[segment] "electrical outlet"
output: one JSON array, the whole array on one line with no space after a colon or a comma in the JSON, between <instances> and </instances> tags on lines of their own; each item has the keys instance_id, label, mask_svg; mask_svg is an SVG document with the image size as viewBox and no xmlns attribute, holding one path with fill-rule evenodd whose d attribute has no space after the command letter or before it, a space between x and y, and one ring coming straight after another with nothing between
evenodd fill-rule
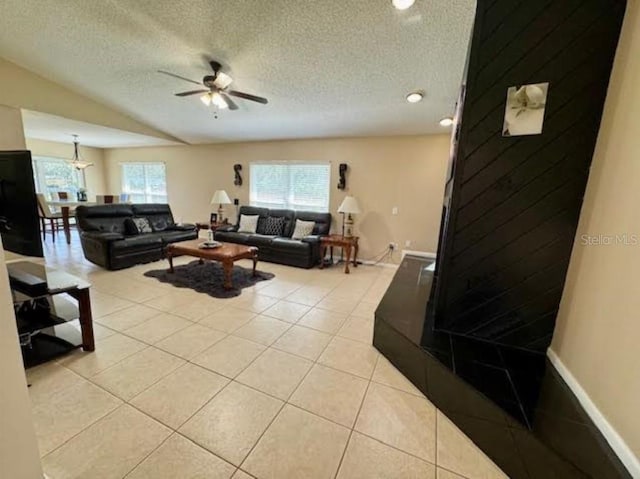
<instances>
[{"instance_id":1,"label":"electrical outlet","mask_svg":"<svg viewBox=\"0 0 640 479\"><path fill-rule=\"evenodd\" d=\"M397 248L397 243L393 242L389 243L389 248L391 251L395 251Z\"/></svg>"},{"instance_id":2,"label":"electrical outlet","mask_svg":"<svg viewBox=\"0 0 640 479\"><path fill-rule=\"evenodd\" d=\"M398 215L398 207L393 207L392 210L392 215Z\"/></svg>"},{"instance_id":3,"label":"electrical outlet","mask_svg":"<svg viewBox=\"0 0 640 479\"><path fill-rule=\"evenodd\" d=\"M412 241L410 240L406 240L405 243L405 247L411 247L411 245Z\"/></svg>"}]
</instances>

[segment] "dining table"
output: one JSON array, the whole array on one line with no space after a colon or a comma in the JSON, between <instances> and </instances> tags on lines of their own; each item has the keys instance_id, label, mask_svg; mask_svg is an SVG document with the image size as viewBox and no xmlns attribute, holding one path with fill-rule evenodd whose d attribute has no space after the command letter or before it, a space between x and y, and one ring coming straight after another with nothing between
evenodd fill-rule
<instances>
[{"instance_id":1,"label":"dining table","mask_svg":"<svg viewBox=\"0 0 640 479\"><path fill-rule=\"evenodd\" d=\"M71 244L71 239L70 224L69 220L70 214L71 209L81 205L88 206L92 206L97 204L96 202L86 201L60 200L52 200L47 202L50 207L60 208L61 216L62 216L63 228L65 235L67 244Z\"/></svg>"}]
</instances>

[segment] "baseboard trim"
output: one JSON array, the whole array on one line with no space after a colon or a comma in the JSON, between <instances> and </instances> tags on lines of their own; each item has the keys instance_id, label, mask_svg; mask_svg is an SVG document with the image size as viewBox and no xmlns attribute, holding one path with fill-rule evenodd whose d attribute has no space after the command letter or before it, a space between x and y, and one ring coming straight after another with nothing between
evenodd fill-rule
<instances>
[{"instance_id":1,"label":"baseboard trim","mask_svg":"<svg viewBox=\"0 0 640 479\"><path fill-rule=\"evenodd\" d=\"M431 252L424 251L408 250L402 250L402 253L401 260L407 255L422 257L428 258L430 259L434 259L436 258L436 254Z\"/></svg>"},{"instance_id":2,"label":"baseboard trim","mask_svg":"<svg viewBox=\"0 0 640 479\"><path fill-rule=\"evenodd\" d=\"M606 418L591 399L588 394L554 351L550 347L547 351L547 356L560 375L574 394L581 405L629 472L633 478L640 478L640 461L634 454L628 445Z\"/></svg>"}]
</instances>

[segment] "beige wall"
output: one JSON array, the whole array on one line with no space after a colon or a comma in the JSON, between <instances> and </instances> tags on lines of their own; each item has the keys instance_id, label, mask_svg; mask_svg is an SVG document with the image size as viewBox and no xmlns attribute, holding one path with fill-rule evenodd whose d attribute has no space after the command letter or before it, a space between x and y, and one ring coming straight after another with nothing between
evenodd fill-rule
<instances>
[{"instance_id":1,"label":"beige wall","mask_svg":"<svg viewBox=\"0 0 640 479\"><path fill-rule=\"evenodd\" d=\"M634 0L629 3L597 147L592 167L565 290L563 296L552 348L606 418L631 449L636 458L640 457L640 374L638 365L640 361L640 245L628 245L588 246L581 244L582 235L640 235L640 89L640 3Z\"/></svg>"},{"instance_id":2,"label":"beige wall","mask_svg":"<svg viewBox=\"0 0 640 479\"><path fill-rule=\"evenodd\" d=\"M20 67L0 57L0 76L2 83L0 90L0 104L56 115L66 118L156 137L174 141L179 141L173 137L137 121L85 96L79 94L47 79Z\"/></svg>"},{"instance_id":3,"label":"beige wall","mask_svg":"<svg viewBox=\"0 0 640 479\"><path fill-rule=\"evenodd\" d=\"M30 401L28 395L24 370L19 345L15 319L10 292L3 248L0 240L0 476L15 479L41 479L42 475L37 442L32 420ZM20 110L0 106L0 150L24 149L24 139Z\"/></svg>"},{"instance_id":4,"label":"beige wall","mask_svg":"<svg viewBox=\"0 0 640 479\"><path fill-rule=\"evenodd\" d=\"M25 150L25 142L21 111L18 109L0 104L0 150Z\"/></svg>"},{"instance_id":5,"label":"beige wall","mask_svg":"<svg viewBox=\"0 0 640 479\"><path fill-rule=\"evenodd\" d=\"M84 170L86 187L90 199L94 199L96 194L107 194L104 160L104 150L96 148L80 146L80 154L83 159L88 162L94 163L94 165ZM70 159L73 154L73 146L71 142L67 143L62 143L26 138L26 147L32 152L32 156L42 156L65 159Z\"/></svg>"},{"instance_id":6,"label":"beige wall","mask_svg":"<svg viewBox=\"0 0 640 479\"><path fill-rule=\"evenodd\" d=\"M231 198L238 198L242 204L249 204L249 163L253 161L288 160L329 161L332 165L331 192L331 211L334 216L334 230L339 231L341 216L335 212L346 194L356 196L364 213L356 217L356 229L361 238L361 258L368 259L384 250L390 242L398 243L399 248L432 252L436 250L450 140L448 135L431 136L258 142L214 145L175 146L105 150L107 183L110 191L119 192L121 187L119 163L135 161L159 161L166 162L169 200L176 218L186 221L205 220L216 208L208 204L215 189L225 189ZM349 165L347 180L348 189L345 193L338 190L338 165L343 162ZM244 186L240 187L233 186L235 162L243 165ZM225 210L231 214L235 207L228 205ZM398 215L392 215L392 207L398 207ZM399 252L394 255L396 261L401 257ZM405 241L411 241L411 245L406 248Z\"/></svg>"}]
</instances>

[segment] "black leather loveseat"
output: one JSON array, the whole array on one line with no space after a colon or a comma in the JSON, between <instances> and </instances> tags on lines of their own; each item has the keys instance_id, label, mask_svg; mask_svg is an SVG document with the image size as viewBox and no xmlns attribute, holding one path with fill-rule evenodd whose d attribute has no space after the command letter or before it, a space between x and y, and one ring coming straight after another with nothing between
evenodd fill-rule
<instances>
[{"instance_id":1,"label":"black leather loveseat","mask_svg":"<svg viewBox=\"0 0 640 479\"><path fill-rule=\"evenodd\" d=\"M194 225L175 225L169 204L109 204L94 206L80 206L76 208L76 219L85 258L93 263L111 270L126 268L136 264L159 260L164 257L164 247L170 243L197 238L198 234ZM131 221L135 218L147 218L153 232L139 233L131 230Z\"/></svg>"},{"instance_id":2,"label":"black leather loveseat","mask_svg":"<svg viewBox=\"0 0 640 479\"><path fill-rule=\"evenodd\" d=\"M310 268L319 263L321 258L320 247L320 238L328 234L331 226L331 213L321 213L242 206L240 210L237 225L219 229L214 233L217 241L236 243L258 247L258 256L260 260L300 267ZM291 239L297 219L315 222L312 234L301 239ZM265 235L265 224L268 217L285 217L283 230L281 235ZM238 232L240 215L259 216L255 234Z\"/></svg>"}]
</instances>

